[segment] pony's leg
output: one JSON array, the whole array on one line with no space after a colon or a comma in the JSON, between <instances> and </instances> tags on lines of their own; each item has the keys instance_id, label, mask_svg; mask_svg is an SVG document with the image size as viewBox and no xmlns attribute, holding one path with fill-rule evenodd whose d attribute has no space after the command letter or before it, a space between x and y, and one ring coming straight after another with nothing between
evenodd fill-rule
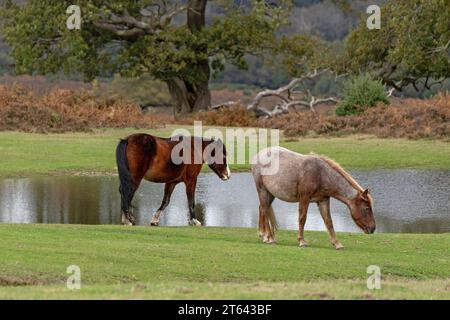
<instances>
[{"instance_id":1,"label":"pony's leg","mask_svg":"<svg viewBox=\"0 0 450 320\"><path fill-rule=\"evenodd\" d=\"M134 215L133 214L133 208L131 205L131 201L134 197L134 195L138 188L142 180L143 176L134 174L134 178L136 182L137 181L133 189L133 193L130 199L129 208L130 209L126 212L122 213L122 224L125 225L135 225L136 223L136 219Z\"/></svg>"},{"instance_id":2,"label":"pony's leg","mask_svg":"<svg viewBox=\"0 0 450 320\"><path fill-rule=\"evenodd\" d=\"M265 226L266 230L265 232L266 236L264 242L270 244L274 244L276 243L275 236L275 229L276 229L274 212L272 207L271 205L267 208L267 212L264 218L265 218Z\"/></svg>"},{"instance_id":3,"label":"pony's leg","mask_svg":"<svg viewBox=\"0 0 450 320\"><path fill-rule=\"evenodd\" d=\"M258 194L260 202L259 211L259 235L263 238L263 242L271 244L276 242L274 236L274 230L272 230L276 227L271 225L271 220L269 216L274 214L271 205L274 199L274 196L264 188L258 189Z\"/></svg>"},{"instance_id":4,"label":"pony's leg","mask_svg":"<svg viewBox=\"0 0 450 320\"><path fill-rule=\"evenodd\" d=\"M189 224L195 226L201 226L201 222L196 219L195 214L195 197L196 179L193 181L185 182L186 186L186 192L188 201L188 205L190 217Z\"/></svg>"},{"instance_id":5,"label":"pony's leg","mask_svg":"<svg viewBox=\"0 0 450 320\"><path fill-rule=\"evenodd\" d=\"M260 205L259 208L259 220L258 235L262 240L266 232L266 218L262 210Z\"/></svg>"},{"instance_id":6,"label":"pony's leg","mask_svg":"<svg viewBox=\"0 0 450 320\"><path fill-rule=\"evenodd\" d=\"M131 225L129 226L133 225L132 220L131 222L132 218L128 215L130 214L124 214L126 213L122 212L121 217L121 224L124 225Z\"/></svg>"},{"instance_id":7,"label":"pony's leg","mask_svg":"<svg viewBox=\"0 0 450 320\"><path fill-rule=\"evenodd\" d=\"M327 228L328 232L331 242L336 249L339 250L343 249L344 247L337 238L335 233L331 216L330 211L330 199L326 199L318 202L317 203L320 213Z\"/></svg>"},{"instance_id":8,"label":"pony's leg","mask_svg":"<svg viewBox=\"0 0 450 320\"><path fill-rule=\"evenodd\" d=\"M122 211L121 221L122 225L129 225L131 226L136 224L136 219L134 215L133 214L133 208L131 204L131 202L134 197L136 190L137 190L142 179L142 176L139 176L135 175L134 177L135 181L139 181L134 185L133 184L131 195L128 200L127 204L128 208L126 211Z\"/></svg>"},{"instance_id":9,"label":"pony's leg","mask_svg":"<svg viewBox=\"0 0 450 320\"><path fill-rule=\"evenodd\" d=\"M164 196L161 205L157 211L152 218L151 223L149 223L153 226L157 226L159 223L160 217L163 212L170 202L170 199L173 191L177 183L166 183L165 185L164 192Z\"/></svg>"},{"instance_id":10,"label":"pony's leg","mask_svg":"<svg viewBox=\"0 0 450 320\"><path fill-rule=\"evenodd\" d=\"M130 211L124 212L126 213L122 212L121 220L121 224L124 225L131 225L129 226L135 225L136 221L136 219L132 213L131 209L128 210Z\"/></svg>"},{"instance_id":11,"label":"pony's leg","mask_svg":"<svg viewBox=\"0 0 450 320\"><path fill-rule=\"evenodd\" d=\"M300 200L299 207L299 231L298 236L299 246L302 247L307 247L308 245L306 241L304 239L304 228L306 221L307 213L309 205L309 200Z\"/></svg>"}]
</instances>

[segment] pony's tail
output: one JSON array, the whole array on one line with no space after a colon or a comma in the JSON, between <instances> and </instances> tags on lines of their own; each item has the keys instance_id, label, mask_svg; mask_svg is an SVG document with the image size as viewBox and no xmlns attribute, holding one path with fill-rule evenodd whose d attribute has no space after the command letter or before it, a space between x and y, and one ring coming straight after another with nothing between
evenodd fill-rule
<instances>
[{"instance_id":1,"label":"pony's tail","mask_svg":"<svg viewBox=\"0 0 450 320\"><path fill-rule=\"evenodd\" d=\"M116 149L116 160L118 171L120 183L119 191L121 195L121 208L123 213L129 213L130 208L132 199L134 195L135 189L134 182L129 170L126 151L128 143L128 140L121 139Z\"/></svg>"}]
</instances>

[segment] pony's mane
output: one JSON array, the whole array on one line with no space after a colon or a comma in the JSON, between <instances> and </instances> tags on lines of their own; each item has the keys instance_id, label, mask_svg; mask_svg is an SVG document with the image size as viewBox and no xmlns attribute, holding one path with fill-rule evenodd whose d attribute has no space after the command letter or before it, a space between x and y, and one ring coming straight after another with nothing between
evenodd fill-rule
<instances>
[{"instance_id":1,"label":"pony's mane","mask_svg":"<svg viewBox=\"0 0 450 320\"><path fill-rule=\"evenodd\" d=\"M319 154L319 158L326 162L330 167L336 171L345 179L349 182L351 186L355 188L358 191L362 193L364 190L350 175L336 162L333 160L325 156ZM372 205L372 198L370 194L368 194L369 203Z\"/></svg>"},{"instance_id":2,"label":"pony's mane","mask_svg":"<svg viewBox=\"0 0 450 320\"><path fill-rule=\"evenodd\" d=\"M218 140L211 138L202 136L186 135L181 134L177 134L166 138L161 138L169 141L172 140L174 138L178 138L182 139L186 138L195 140L199 140L203 142L209 143L218 141Z\"/></svg>"}]
</instances>

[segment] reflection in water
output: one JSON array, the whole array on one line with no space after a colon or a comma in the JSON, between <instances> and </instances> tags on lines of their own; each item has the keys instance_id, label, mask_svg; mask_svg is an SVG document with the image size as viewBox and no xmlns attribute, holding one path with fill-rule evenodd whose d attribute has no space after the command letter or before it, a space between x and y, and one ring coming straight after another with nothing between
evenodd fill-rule
<instances>
[{"instance_id":1,"label":"reflection in water","mask_svg":"<svg viewBox=\"0 0 450 320\"><path fill-rule=\"evenodd\" d=\"M120 201L117 177L44 177L42 178L8 179L0 180L0 222L22 223L116 224L120 224ZM388 170L351 172L362 186L371 188L375 203L374 208L378 232L450 232L450 171ZM258 217L258 200L251 175L247 173L235 173L229 181L223 182L213 174L203 174L199 176L196 198L196 214L208 226L256 227ZM134 204L138 224L148 225L151 216L160 205L163 193L163 185L144 182L136 193ZM188 211L184 185L180 184L176 187L170 204L161 220L161 225L187 225ZM298 205L275 200L274 208L281 229L297 229ZM331 206L335 229L339 231L360 232L352 220L348 208L333 199ZM326 230L315 204L311 204L306 225L307 230Z\"/></svg>"}]
</instances>

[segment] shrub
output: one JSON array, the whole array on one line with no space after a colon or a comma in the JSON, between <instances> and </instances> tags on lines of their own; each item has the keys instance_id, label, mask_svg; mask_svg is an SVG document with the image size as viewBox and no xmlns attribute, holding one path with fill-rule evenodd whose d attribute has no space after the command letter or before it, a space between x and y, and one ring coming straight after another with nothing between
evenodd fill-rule
<instances>
[{"instance_id":1,"label":"shrub","mask_svg":"<svg viewBox=\"0 0 450 320\"><path fill-rule=\"evenodd\" d=\"M382 102L385 104L390 104L383 84L379 81L372 80L368 75L361 75L352 79L345 84L344 89L344 97L342 102L336 107L336 114L340 116L353 115L360 114L369 108L377 105L377 103Z\"/></svg>"}]
</instances>

